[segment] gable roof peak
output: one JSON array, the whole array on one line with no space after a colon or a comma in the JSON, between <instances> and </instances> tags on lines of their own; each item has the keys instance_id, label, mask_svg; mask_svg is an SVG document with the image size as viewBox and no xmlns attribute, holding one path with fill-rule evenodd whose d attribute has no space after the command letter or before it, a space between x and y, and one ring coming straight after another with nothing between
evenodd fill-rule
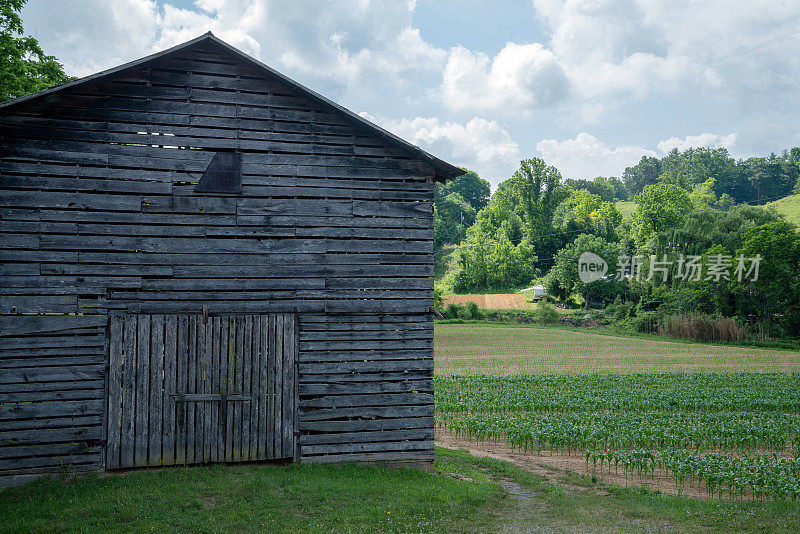
<instances>
[{"instance_id":1,"label":"gable roof peak","mask_svg":"<svg viewBox=\"0 0 800 534\"><path fill-rule=\"evenodd\" d=\"M344 115L360 126L365 127L374 134L384 139L391 144L432 165L435 170L435 179L439 182L465 174L463 170L440 159L371 122L261 62L229 44L209 31L195 38L167 49L110 69L11 100L0 103L0 110L83 84L137 67L175 52L189 48L202 42L214 42L231 55L269 73L295 89L305 96Z\"/></svg>"}]
</instances>

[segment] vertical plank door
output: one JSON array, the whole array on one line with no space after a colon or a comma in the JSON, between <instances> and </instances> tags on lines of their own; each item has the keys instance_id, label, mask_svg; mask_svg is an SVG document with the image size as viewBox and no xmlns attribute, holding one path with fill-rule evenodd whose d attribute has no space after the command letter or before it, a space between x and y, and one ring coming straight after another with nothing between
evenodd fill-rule
<instances>
[{"instance_id":1,"label":"vertical plank door","mask_svg":"<svg viewBox=\"0 0 800 534\"><path fill-rule=\"evenodd\" d=\"M295 368L297 345L296 321L293 315L285 314L220 316L204 318L198 315L139 315L113 316L109 326L108 363L108 440L106 448L106 469L218 462L238 462L292 458L295 448L296 395Z\"/></svg>"}]
</instances>

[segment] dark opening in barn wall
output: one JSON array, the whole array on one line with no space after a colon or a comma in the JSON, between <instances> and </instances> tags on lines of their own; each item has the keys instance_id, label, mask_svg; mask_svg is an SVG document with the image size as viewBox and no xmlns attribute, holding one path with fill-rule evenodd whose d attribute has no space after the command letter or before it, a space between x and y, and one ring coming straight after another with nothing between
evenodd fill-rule
<instances>
[{"instance_id":1,"label":"dark opening in barn wall","mask_svg":"<svg viewBox=\"0 0 800 534\"><path fill-rule=\"evenodd\" d=\"M242 161L241 154L233 152L217 152L205 171L195 188L195 192L210 193L239 194L242 192L242 177L241 173Z\"/></svg>"}]
</instances>

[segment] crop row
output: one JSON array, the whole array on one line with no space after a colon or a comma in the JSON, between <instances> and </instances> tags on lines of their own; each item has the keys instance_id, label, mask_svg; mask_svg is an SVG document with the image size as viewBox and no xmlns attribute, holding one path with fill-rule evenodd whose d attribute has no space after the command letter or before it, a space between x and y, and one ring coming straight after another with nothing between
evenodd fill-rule
<instances>
[{"instance_id":1,"label":"crop row","mask_svg":"<svg viewBox=\"0 0 800 534\"><path fill-rule=\"evenodd\" d=\"M479 440L503 440L512 446L534 451L546 450L569 453L582 450L643 448L647 449L688 448L745 452L755 449L783 451L789 448L800 449L800 417L790 414L759 414L736 412L695 413L679 412L574 412L558 413L518 412L502 413L451 413L438 411L436 415L437 425L457 434L470 436Z\"/></svg>"},{"instance_id":2,"label":"crop row","mask_svg":"<svg viewBox=\"0 0 800 534\"><path fill-rule=\"evenodd\" d=\"M800 381L800 373L701 373L588 374L584 375L442 376L435 378L436 423L439 427L480 440L502 440L510 445L532 451L577 452L586 453L587 468L615 469L647 476L658 470L674 478L680 488L687 482L699 484L712 495L795 500L800 494Z\"/></svg>"},{"instance_id":3,"label":"crop row","mask_svg":"<svg viewBox=\"0 0 800 534\"><path fill-rule=\"evenodd\" d=\"M748 495L758 499L774 499L797 500L800 495L800 458L792 458L773 453L755 453L744 456L733 456L726 454L683 449L668 449L657 451L639 449L627 450L586 451L587 468L623 471L627 474L633 472L646 476L660 469L669 474L675 481L679 488L683 488L686 482L696 482L700 487L704 487L710 496L741 498Z\"/></svg>"},{"instance_id":4,"label":"crop row","mask_svg":"<svg viewBox=\"0 0 800 534\"><path fill-rule=\"evenodd\" d=\"M437 411L448 413L455 412L481 413L598 411L602 410L623 411L742 411L800 413L800 373L641 373L633 374L545 375L519 375L506 377L488 376L449 376L436 378L435 396Z\"/></svg>"}]
</instances>

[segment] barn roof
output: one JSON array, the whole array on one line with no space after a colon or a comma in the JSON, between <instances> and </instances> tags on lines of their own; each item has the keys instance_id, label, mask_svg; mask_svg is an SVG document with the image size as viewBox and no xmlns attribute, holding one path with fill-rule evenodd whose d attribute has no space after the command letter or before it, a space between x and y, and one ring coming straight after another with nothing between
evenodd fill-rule
<instances>
[{"instance_id":1,"label":"barn roof","mask_svg":"<svg viewBox=\"0 0 800 534\"><path fill-rule=\"evenodd\" d=\"M444 161L376 125L364 118L268 66L227 43L209 32L194 39L165 50L107 70L8 101L0 103L0 109L15 105L119 73L128 69L139 67L149 62L198 44L211 42L217 44L233 56L259 68L276 77L309 98L346 116L380 138L418 158L431 164L435 170L435 179L440 182L465 174L462 169Z\"/></svg>"}]
</instances>

